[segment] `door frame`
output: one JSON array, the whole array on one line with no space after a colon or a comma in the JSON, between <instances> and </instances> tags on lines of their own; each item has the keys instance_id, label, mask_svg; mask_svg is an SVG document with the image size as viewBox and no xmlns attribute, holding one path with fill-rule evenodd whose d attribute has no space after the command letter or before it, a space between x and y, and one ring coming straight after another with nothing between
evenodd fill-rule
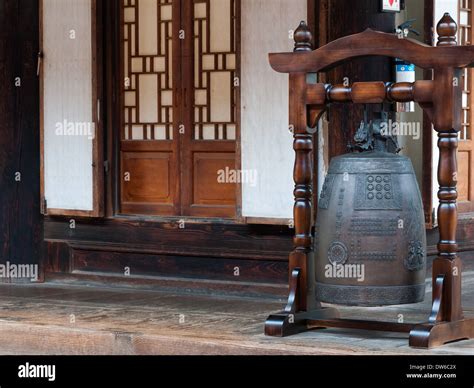
<instances>
[{"instance_id":1,"label":"door frame","mask_svg":"<svg viewBox=\"0 0 474 388\"><path fill-rule=\"evenodd\" d=\"M177 215L129 215L120 213L121 182L120 131L116 128L122 128L122 98L121 87L123 80L121 61L123 48L121 42L122 31L121 10L121 1L111 0L105 0L102 22L104 26L103 30L104 74L104 81L106 116L105 153L106 157L105 198L106 217L113 218L160 219L217 220L242 223L246 221L242 216L242 190L241 183L236 183L236 216L232 218L187 216ZM176 141L178 156L183 145L183 140L179 133L179 124L185 121L180 102L186 94L178 85L178 77L174 77L174 100L173 104L175 124L173 129L174 137L181 140ZM235 92L235 98L237 106L235 151L236 169L241 171L240 132L240 87L236 87ZM181 58L183 39L175 39L173 50L173 56L174 70L178 69L180 75L186 70ZM236 77L240 77L240 6L237 7L236 56ZM190 10L189 1L185 0L178 0L180 5L173 8L173 12L180 11L186 13L186 9ZM174 23L173 28L174 34L178 34L185 28L183 24L184 18L179 14L180 23ZM180 208L182 201L182 194L178 182L176 202ZM188 92L187 104L193 103L193 96ZM239 5L241 0L237 0Z\"/></svg>"}]
</instances>

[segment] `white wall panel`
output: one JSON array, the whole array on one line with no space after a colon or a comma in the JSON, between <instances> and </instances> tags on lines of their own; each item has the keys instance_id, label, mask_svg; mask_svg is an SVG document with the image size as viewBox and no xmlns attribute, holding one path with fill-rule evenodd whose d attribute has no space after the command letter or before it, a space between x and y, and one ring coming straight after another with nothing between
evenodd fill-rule
<instances>
[{"instance_id":1,"label":"white wall panel","mask_svg":"<svg viewBox=\"0 0 474 388\"><path fill-rule=\"evenodd\" d=\"M307 0L242 0L242 35L241 106L242 116L241 128L242 148L242 169L247 170L254 170L258 172L257 185L243 184L242 213L247 217L280 218L292 218L293 200L293 176L294 154L292 148L293 138L288 129L289 122L288 111L288 76L274 72L269 65L268 53L292 51L294 43L288 34L290 30L297 27L300 21L307 19Z\"/></svg>"},{"instance_id":2,"label":"white wall panel","mask_svg":"<svg viewBox=\"0 0 474 388\"><path fill-rule=\"evenodd\" d=\"M58 209L86 211L93 211L93 144L92 137L94 128L92 115L93 111L92 68L93 64L92 47L92 10L91 0L43 0L42 43L44 57L43 66L43 101L44 193L49 209Z\"/></svg>"}]
</instances>

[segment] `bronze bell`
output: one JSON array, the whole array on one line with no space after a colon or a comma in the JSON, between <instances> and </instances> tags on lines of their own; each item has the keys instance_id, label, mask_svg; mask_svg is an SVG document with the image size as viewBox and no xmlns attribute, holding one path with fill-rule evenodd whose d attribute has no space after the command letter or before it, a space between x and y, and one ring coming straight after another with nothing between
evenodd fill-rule
<instances>
[{"instance_id":1,"label":"bronze bell","mask_svg":"<svg viewBox=\"0 0 474 388\"><path fill-rule=\"evenodd\" d=\"M316 299L323 302L346 305L371 306L403 304L423 301L425 293L426 255L426 239L422 201L416 178L411 161L406 157L398 155L398 145L395 137L384 134L384 119L369 123L363 122L355 137L356 145L352 148L361 152L353 152L333 159L321 193L316 228L315 251Z\"/></svg>"}]
</instances>

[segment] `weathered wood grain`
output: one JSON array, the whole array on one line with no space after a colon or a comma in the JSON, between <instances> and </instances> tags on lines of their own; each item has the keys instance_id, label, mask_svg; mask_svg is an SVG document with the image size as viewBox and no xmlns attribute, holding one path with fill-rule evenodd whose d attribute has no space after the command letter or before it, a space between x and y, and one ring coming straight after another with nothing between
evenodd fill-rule
<instances>
[{"instance_id":1,"label":"weathered wood grain","mask_svg":"<svg viewBox=\"0 0 474 388\"><path fill-rule=\"evenodd\" d=\"M283 301L264 299L191 295L177 292L162 292L131 289L114 289L75 285L44 285L0 286L0 354L146 354L173 355L196 354L216 355L299 354L342 355L378 354L382 355L457 354L461 355L474 354L474 340L454 343L428 351L409 348L406 334L336 329L315 330L282 339L263 336L262 323L269 312L279 309ZM431 292L431 280L428 276L426 300L422 303L411 305L368 308L340 307L342 317L353 319L369 319L397 322L401 319L407 323L425 322L430 312ZM474 315L474 262L466 259L463 281L463 299L466 315Z\"/></svg>"},{"instance_id":2,"label":"weathered wood grain","mask_svg":"<svg viewBox=\"0 0 474 388\"><path fill-rule=\"evenodd\" d=\"M39 124L38 81L36 74L36 63L38 50L38 2L23 0L5 0L0 2L0 71L2 82L0 90L0 225L0 262L9 261L13 263L34 264L39 262L42 237L42 222L39 209L39 137L38 128ZM0 279L0 281L10 281L11 279ZM22 279L12 279L16 282Z\"/></svg>"}]
</instances>

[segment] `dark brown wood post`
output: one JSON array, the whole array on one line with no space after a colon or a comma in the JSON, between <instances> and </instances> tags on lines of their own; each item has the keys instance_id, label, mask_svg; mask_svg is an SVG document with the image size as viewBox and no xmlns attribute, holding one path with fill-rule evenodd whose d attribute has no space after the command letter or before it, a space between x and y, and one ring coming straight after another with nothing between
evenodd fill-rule
<instances>
[{"instance_id":1,"label":"dark brown wood post","mask_svg":"<svg viewBox=\"0 0 474 388\"><path fill-rule=\"evenodd\" d=\"M462 319L461 296L461 277L462 263L457 254L456 234L458 217L457 210L457 158L458 134L460 129L461 111L459 104L461 100L461 75L460 70L451 68L444 68L435 70L435 80L441 89L436 93L434 102L435 110L434 125L439 137L438 144L440 152L438 170L438 180L440 188L438 194L439 201L438 216L439 234L438 255L433 264L433 286L438 275L444 275L443 300L440 317L444 321L452 321ZM445 14L438 24L437 29L439 37L437 46L457 46L456 39L457 25L449 14Z\"/></svg>"},{"instance_id":2,"label":"dark brown wood post","mask_svg":"<svg viewBox=\"0 0 474 388\"><path fill-rule=\"evenodd\" d=\"M294 210L294 246L289 258L289 291L288 304L283 311L269 316L265 324L265 334L272 336L287 336L308 330L308 323L310 319L332 319L340 317L338 311L333 308L322 307L320 303L316 301L315 294L314 254L312 229L313 217L312 209L313 191L313 135L308 130L308 121L315 123L325 108L325 104L314 106L310 108L307 104L307 96L308 88L306 71L299 71L289 73L289 124L294 136L294 146L295 155L294 178L295 186L294 195L295 199ZM295 46L294 53L312 53L312 35L305 22L301 22L294 34Z\"/></svg>"},{"instance_id":3,"label":"dark brown wood post","mask_svg":"<svg viewBox=\"0 0 474 388\"><path fill-rule=\"evenodd\" d=\"M290 77L289 118L294 137L295 160L294 175L295 188L294 223L295 232L294 241L294 249L289 257L290 280L293 275L293 271L299 268L299 286L295 301L297 310L306 311L310 306L310 301L314 299L313 288L314 270L309 266L313 255L311 230L312 224L312 164L313 136L307 130L306 85L306 73L292 73ZM305 22L301 22L294 34L295 45L294 52L312 51L312 35Z\"/></svg>"}]
</instances>

